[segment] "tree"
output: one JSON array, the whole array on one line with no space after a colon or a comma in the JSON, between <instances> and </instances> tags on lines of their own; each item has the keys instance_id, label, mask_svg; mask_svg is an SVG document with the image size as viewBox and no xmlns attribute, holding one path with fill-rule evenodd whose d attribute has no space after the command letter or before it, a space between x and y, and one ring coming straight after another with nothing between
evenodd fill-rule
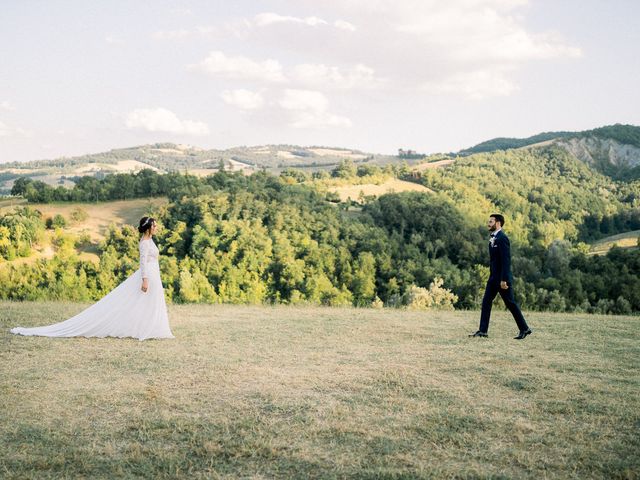
<instances>
[{"instance_id":1,"label":"tree","mask_svg":"<svg viewBox=\"0 0 640 480\"><path fill-rule=\"evenodd\" d=\"M332 170L332 176L338 178L342 178L347 179L356 176L357 171L354 165L352 160L348 159L344 159L340 161L339 165Z\"/></svg>"}]
</instances>

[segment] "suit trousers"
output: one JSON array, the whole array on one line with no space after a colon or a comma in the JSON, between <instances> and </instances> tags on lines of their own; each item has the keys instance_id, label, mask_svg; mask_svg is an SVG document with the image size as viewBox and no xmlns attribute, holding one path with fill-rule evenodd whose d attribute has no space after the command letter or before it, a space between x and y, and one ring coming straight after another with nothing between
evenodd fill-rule
<instances>
[{"instance_id":1,"label":"suit trousers","mask_svg":"<svg viewBox=\"0 0 640 480\"><path fill-rule=\"evenodd\" d=\"M486 286L485 293L483 298L480 324L479 331L486 333L488 332L489 323L493 300L499 292L507 308L513 316L520 331L526 331L528 327L524 317L518 305L515 300L511 284L508 289L500 289L500 283L488 282Z\"/></svg>"}]
</instances>

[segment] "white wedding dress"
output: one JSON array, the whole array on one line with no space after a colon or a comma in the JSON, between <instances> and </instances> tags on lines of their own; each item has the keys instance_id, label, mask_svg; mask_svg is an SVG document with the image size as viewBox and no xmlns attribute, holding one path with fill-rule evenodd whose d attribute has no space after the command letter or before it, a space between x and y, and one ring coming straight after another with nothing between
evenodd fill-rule
<instances>
[{"instance_id":1,"label":"white wedding dress","mask_svg":"<svg viewBox=\"0 0 640 480\"><path fill-rule=\"evenodd\" d=\"M159 251L152 239L140 240L140 268L113 290L99 301L75 316L65 321L47 326L31 328L16 327L12 329L11 333L28 336L69 337L132 337L141 340L156 338L174 338L169 326L167 311L160 274L158 259ZM148 278L148 289L146 293L141 290L143 277Z\"/></svg>"}]
</instances>

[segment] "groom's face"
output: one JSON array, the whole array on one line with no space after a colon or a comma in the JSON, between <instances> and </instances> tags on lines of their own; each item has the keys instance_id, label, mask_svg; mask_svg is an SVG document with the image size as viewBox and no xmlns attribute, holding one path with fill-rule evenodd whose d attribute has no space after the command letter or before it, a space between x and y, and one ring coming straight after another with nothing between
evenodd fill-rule
<instances>
[{"instance_id":1,"label":"groom's face","mask_svg":"<svg viewBox=\"0 0 640 480\"><path fill-rule=\"evenodd\" d=\"M494 232L497 228L497 226L496 221L494 217L489 217L488 224L488 229L490 232Z\"/></svg>"}]
</instances>

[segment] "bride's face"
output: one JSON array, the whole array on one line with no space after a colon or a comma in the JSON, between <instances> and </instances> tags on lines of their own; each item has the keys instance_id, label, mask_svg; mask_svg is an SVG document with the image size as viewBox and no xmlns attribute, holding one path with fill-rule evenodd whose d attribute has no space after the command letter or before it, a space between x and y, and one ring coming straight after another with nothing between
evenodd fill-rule
<instances>
[{"instance_id":1,"label":"bride's face","mask_svg":"<svg viewBox=\"0 0 640 480\"><path fill-rule=\"evenodd\" d=\"M156 233L157 227L157 223L154 221L151 226L150 230L150 234L153 235Z\"/></svg>"}]
</instances>

